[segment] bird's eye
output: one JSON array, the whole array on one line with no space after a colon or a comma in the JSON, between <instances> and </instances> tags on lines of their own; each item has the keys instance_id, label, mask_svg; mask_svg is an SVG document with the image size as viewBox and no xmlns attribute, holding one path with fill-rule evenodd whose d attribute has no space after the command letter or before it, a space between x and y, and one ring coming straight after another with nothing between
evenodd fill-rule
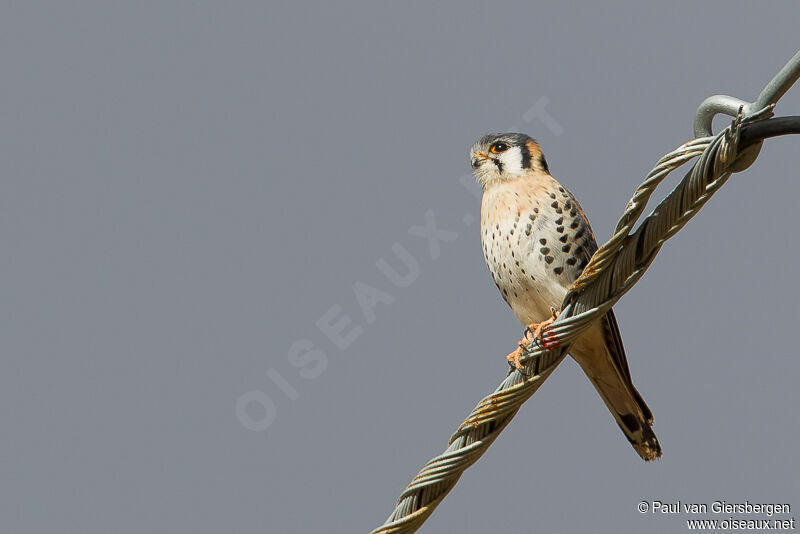
<instances>
[{"instance_id":1,"label":"bird's eye","mask_svg":"<svg viewBox=\"0 0 800 534\"><path fill-rule=\"evenodd\" d=\"M490 147L490 152L496 154L501 153L506 151L510 148L509 147L506 143L502 142L497 142Z\"/></svg>"}]
</instances>

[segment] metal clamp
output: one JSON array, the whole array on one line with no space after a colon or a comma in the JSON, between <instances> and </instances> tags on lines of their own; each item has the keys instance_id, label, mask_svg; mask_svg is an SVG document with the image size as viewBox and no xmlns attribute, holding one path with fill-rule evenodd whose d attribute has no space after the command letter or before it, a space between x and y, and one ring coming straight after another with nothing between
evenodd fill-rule
<instances>
[{"instance_id":1,"label":"metal clamp","mask_svg":"<svg viewBox=\"0 0 800 534\"><path fill-rule=\"evenodd\" d=\"M793 57L764 88L755 102L750 103L728 95L714 95L704 100L697 109L694 121L694 134L696 138L712 136L712 122L714 117L721 113L735 118L740 110L748 117L770 106L774 106L777 102L800 77L800 50Z\"/></svg>"}]
</instances>

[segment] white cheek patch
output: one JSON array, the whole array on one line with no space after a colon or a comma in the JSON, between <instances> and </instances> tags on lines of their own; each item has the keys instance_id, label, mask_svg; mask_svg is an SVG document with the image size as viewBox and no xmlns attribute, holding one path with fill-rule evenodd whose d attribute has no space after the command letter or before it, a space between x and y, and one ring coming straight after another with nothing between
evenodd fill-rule
<instances>
[{"instance_id":1,"label":"white cheek patch","mask_svg":"<svg viewBox=\"0 0 800 534\"><path fill-rule=\"evenodd\" d=\"M516 176L523 173L522 162L522 153L520 147L513 147L501 154L498 159L499 159L503 166L503 174L507 174L512 176Z\"/></svg>"}]
</instances>

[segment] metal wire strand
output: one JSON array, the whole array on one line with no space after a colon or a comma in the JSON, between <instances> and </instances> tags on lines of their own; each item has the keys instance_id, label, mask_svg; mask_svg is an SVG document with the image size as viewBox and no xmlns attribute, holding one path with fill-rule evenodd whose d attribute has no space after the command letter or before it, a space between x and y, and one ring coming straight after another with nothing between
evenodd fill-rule
<instances>
[{"instance_id":1,"label":"metal wire strand","mask_svg":"<svg viewBox=\"0 0 800 534\"><path fill-rule=\"evenodd\" d=\"M752 163L763 138L800 131L797 120L774 119L768 121L777 100L789 88L783 84L778 95L762 108L748 112L742 105L729 127L719 134L690 141L661 158L631 198L618 222L614 234L593 256L581 275L571 286L562 304L560 315L547 330L546 342L533 342L526 349L522 358L523 370L510 372L494 392L480 401L452 436L446 450L426 464L401 494L395 509L382 526L374 530L372 534L402 534L415 532L456 484L462 473L480 457L508 424L526 400L532 396L567 354L571 345L592 322L603 316L641 277L654 259L664 242L680 230L727 180L732 173L742 170ZM694 158L698 159L676 188L633 230L654 190L671 172ZM796 80L800 71L799 52L780 73L780 80ZM747 139L740 145L743 129L747 129ZM744 148L756 147L755 153Z\"/></svg>"}]
</instances>

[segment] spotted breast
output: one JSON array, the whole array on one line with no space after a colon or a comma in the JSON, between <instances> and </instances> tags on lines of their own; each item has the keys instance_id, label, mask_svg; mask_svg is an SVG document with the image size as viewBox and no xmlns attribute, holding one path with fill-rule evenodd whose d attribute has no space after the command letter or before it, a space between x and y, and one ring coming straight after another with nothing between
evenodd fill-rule
<instances>
[{"instance_id":1,"label":"spotted breast","mask_svg":"<svg viewBox=\"0 0 800 534\"><path fill-rule=\"evenodd\" d=\"M540 322L550 316L550 306L559 307L569 285L579 276L597 247L592 232L580 206L571 194L549 175L537 174L496 185L484 193L481 209L481 232L484 257L496 285L518 318L525 324Z\"/></svg>"}]
</instances>

